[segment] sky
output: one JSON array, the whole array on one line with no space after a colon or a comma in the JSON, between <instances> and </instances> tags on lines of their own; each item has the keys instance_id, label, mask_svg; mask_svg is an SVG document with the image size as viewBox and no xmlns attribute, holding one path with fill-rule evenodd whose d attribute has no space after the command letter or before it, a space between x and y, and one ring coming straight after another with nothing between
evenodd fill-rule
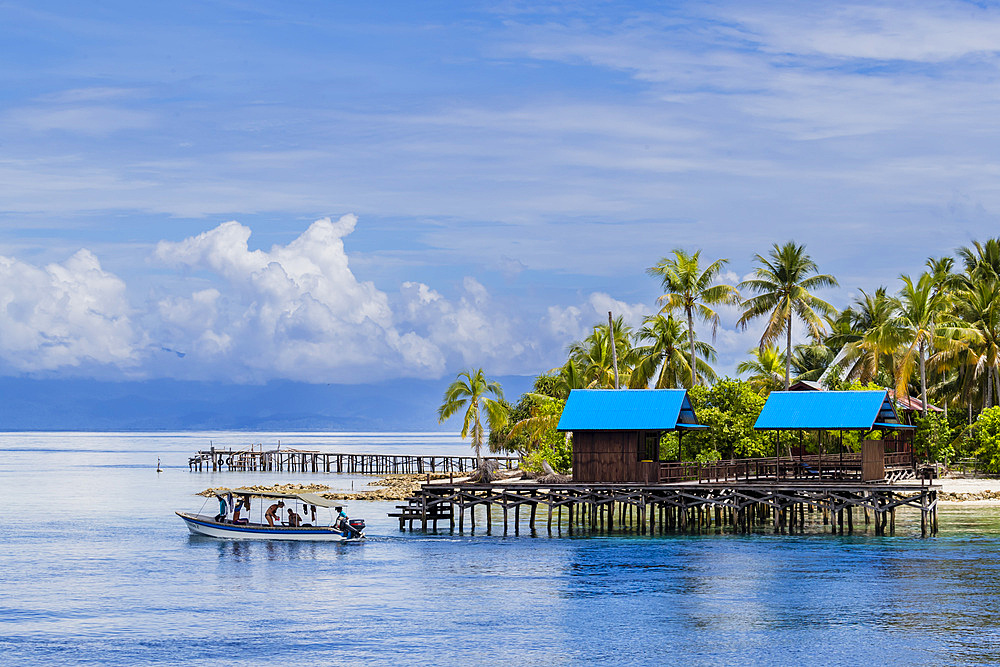
<instances>
[{"instance_id":1,"label":"sky","mask_svg":"<svg viewBox=\"0 0 1000 667\"><path fill-rule=\"evenodd\" d=\"M258 384L273 381L344 384L453 377L461 368L482 367L490 375L534 375L562 364L567 346L613 312L636 326L656 309L661 286L645 270L678 247L729 260L724 279L737 283L775 243L798 242L841 286L819 294L839 308L882 284L896 291L900 273L919 274L926 259L999 233L1000 6L992 3L520 2L52 2L0 2L0 377L117 381L188 380ZM725 307L716 340L719 374L730 374L758 338L762 325L736 330L737 309Z\"/></svg>"}]
</instances>

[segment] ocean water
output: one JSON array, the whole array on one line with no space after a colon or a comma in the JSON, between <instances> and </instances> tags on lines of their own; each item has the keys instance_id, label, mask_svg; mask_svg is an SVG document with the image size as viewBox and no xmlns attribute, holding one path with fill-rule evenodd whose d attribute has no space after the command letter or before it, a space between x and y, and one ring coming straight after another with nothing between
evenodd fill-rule
<instances>
[{"instance_id":1,"label":"ocean water","mask_svg":"<svg viewBox=\"0 0 1000 667\"><path fill-rule=\"evenodd\" d=\"M368 478L294 473L190 473L185 460L196 449L254 443L334 450L455 454L469 451L455 436L432 434L274 434L202 433L148 434L0 433L0 496L4 515L0 553L0 664L411 665L493 665L1000 664L1000 509L949 507L940 511L941 534L928 540L919 538L919 514L900 515L895 536L834 536L817 530L795 536L711 534L644 537L631 535L521 536L402 533L386 514L395 503L349 503L349 514L367 519L370 539L362 544L227 542L191 536L173 510L199 508L196 492L209 486L316 480L339 488L361 487ZM165 472L154 472L159 457Z\"/></svg>"}]
</instances>

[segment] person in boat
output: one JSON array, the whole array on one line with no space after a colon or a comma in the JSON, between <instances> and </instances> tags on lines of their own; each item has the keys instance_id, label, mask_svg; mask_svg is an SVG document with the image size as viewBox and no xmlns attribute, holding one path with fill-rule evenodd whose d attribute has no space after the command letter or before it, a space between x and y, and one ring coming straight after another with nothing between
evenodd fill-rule
<instances>
[{"instance_id":1,"label":"person in boat","mask_svg":"<svg viewBox=\"0 0 1000 667\"><path fill-rule=\"evenodd\" d=\"M295 512L290 508L288 510L288 518L287 525L291 527L299 527L301 524L301 517Z\"/></svg>"},{"instance_id":2,"label":"person in boat","mask_svg":"<svg viewBox=\"0 0 1000 667\"><path fill-rule=\"evenodd\" d=\"M220 504L219 509L219 514L215 517L215 521L220 523L225 522L228 512L228 505L225 497L220 495L216 494L216 498L218 499Z\"/></svg>"},{"instance_id":3,"label":"person in boat","mask_svg":"<svg viewBox=\"0 0 1000 667\"><path fill-rule=\"evenodd\" d=\"M281 523L280 510L284 505L283 501L280 500L268 507L265 513L265 518L268 522L269 526L273 528L276 520L279 524Z\"/></svg>"},{"instance_id":4,"label":"person in boat","mask_svg":"<svg viewBox=\"0 0 1000 667\"><path fill-rule=\"evenodd\" d=\"M237 524L246 524L250 520L241 518L240 514L242 510L246 510L249 515L250 505L249 496L242 496L240 503L238 503L233 513L232 523Z\"/></svg>"},{"instance_id":5,"label":"person in boat","mask_svg":"<svg viewBox=\"0 0 1000 667\"><path fill-rule=\"evenodd\" d=\"M340 531L343 535L347 536L350 530L349 519L342 507L339 506L334 508L337 513L337 519L335 525L336 529Z\"/></svg>"}]
</instances>

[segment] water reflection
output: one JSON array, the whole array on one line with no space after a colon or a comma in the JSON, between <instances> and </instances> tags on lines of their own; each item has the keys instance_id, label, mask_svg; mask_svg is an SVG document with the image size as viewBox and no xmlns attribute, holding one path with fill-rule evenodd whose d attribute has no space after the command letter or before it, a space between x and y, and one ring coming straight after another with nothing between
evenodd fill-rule
<instances>
[{"instance_id":1,"label":"water reflection","mask_svg":"<svg viewBox=\"0 0 1000 667\"><path fill-rule=\"evenodd\" d=\"M355 545L341 545L337 543L300 541L252 540L227 540L191 535L188 540L193 543L212 544L217 550L219 559L223 561L248 563L260 560L276 562L285 562L307 560L325 560L337 557L345 548Z\"/></svg>"}]
</instances>

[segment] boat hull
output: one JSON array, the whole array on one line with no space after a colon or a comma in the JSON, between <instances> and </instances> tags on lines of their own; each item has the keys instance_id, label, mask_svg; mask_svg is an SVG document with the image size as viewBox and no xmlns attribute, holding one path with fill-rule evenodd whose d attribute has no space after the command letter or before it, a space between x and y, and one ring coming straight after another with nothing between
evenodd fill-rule
<instances>
[{"instance_id":1,"label":"boat hull","mask_svg":"<svg viewBox=\"0 0 1000 667\"><path fill-rule=\"evenodd\" d=\"M182 512L174 512L183 520L192 534L205 537L234 540L266 540L352 542L360 540L364 537L346 539L339 531L332 528L320 526L312 527L263 526L256 524L225 524L217 522L210 517Z\"/></svg>"}]
</instances>

